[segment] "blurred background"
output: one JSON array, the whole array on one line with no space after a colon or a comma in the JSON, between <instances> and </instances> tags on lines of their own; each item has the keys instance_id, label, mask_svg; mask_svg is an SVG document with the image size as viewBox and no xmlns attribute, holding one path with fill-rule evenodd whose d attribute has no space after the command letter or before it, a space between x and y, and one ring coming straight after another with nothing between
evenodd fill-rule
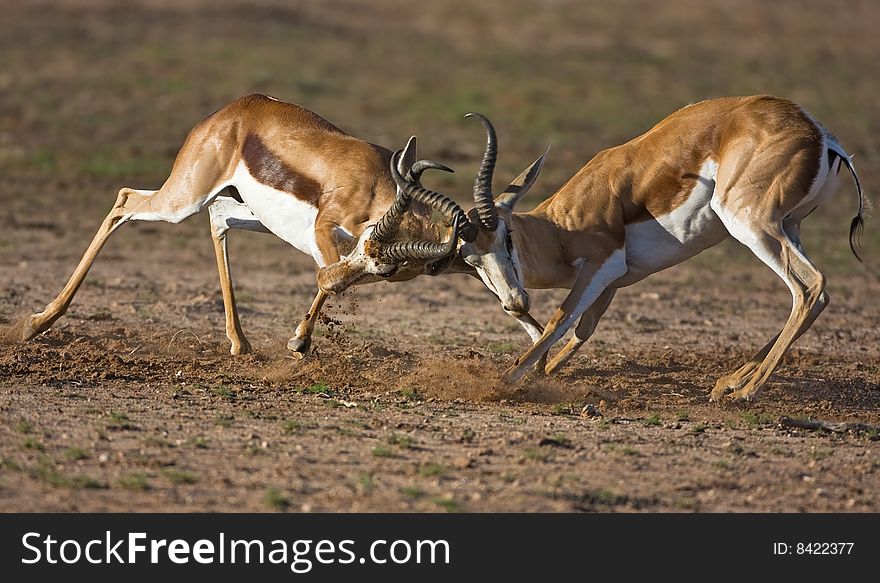
<instances>
[{"instance_id":1,"label":"blurred background","mask_svg":"<svg viewBox=\"0 0 880 583\"><path fill-rule=\"evenodd\" d=\"M257 91L301 104L358 137L396 149L411 134L419 134L421 153L456 167L457 175L432 177L432 185L462 198L468 193L484 140L478 123L461 118L468 110L486 113L498 126L501 149L495 187L502 186L550 143L553 150L531 204L551 194L599 150L627 141L687 103L717 96L768 93L796 100L839 137L854 159L869 195L878 177L880 113L877 33L880 4L869 1L821 1L703 0L595 2L486 0L479 2L382 0L370 2L339 0L309 2L222 0L25 0L1 0L0 47L0 193L5 209L0 221L51 222L58 205L85 218L83 242L123 185L156 189L161 184L186 133L201 118L239 96ZM807 222L806 233L821 233L821 245L807 235L808 246L823 268L851 270L854 262L836 262L847 253L847 224L855 209L855 195L847 185L834 205ZM868 257L880 255L880 229L868 224ZM745 252L729 249L725 252L746 258ZM0 233L0 244L14 244Z\"/></svg>"}]
</instances>

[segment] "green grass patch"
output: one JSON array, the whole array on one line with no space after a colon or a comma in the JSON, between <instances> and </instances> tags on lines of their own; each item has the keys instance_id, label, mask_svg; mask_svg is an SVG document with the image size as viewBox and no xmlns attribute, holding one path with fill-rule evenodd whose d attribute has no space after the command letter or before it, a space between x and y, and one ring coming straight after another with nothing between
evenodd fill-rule
<instances>
[{"instance_id":1,"label":"green grass patch","mask_svg":"<svg viewBox=\"0 0 880 583\"><path fill-rule=\"evenodd\" d=\"M405 398L410 401L418 401L422 399L417 389L413 388L408 388L406 389L400 389L397 393Z\"/></svg>"},{"instance_id":2,"label":"green grass patch","mask_svg":"<svg viewBox=\"0 0 880 583\"><path fill-rule=\"evenodd\" d=\"M619 495L608 489L601 488L599 489L589 490L584 495L584 499L595 505L599 505L612 506L617 505L625 501L625 497Z\"/></svg>"},{"instance_id":3,"label":"green grass patch","mask_svg":"<svg viewBox=\"0 0 880 583\"><path fill-rule=\"evenodd\" d=\"M139 429L137 425L134 424L126 413L116 412L111 412L108 416L108 420L106 428L112 430L135 430Z\"/></svg>"},{"instance_id":4,"label":"green grass patch","mask_svg":"<svg viewBox=\"0 0 880 583\"><path fill-rule=\"evenodd\" d=\"M488 347L491 352L498 355L504 354L508 354L517 350L518 347L516 343L507 341L502 342L496 342L489 345Z\"/></svg>"},{"instance_id":5,"label":"green grass patch","mask_svg":"<svg viewBox=\"0 0 880 583\"><path fill-rule=\"evenodd\" d=\"M419 476L424 477L442 477L448 473L448 469L441 464L429 462L419 466L418 471Z\"/></svg>"},{"instance_id":6,"label":"green grass patch","mask_svg":"<svg viewBox=\"0 0 880 583\"><path fill-rule=\"evenodd\" d=\"M60 488L79 489L102 489L107 487L105 484L94 478L84 475L80 475L66 476L56 471L51 460L42 460L38 466L32 472L32 476L54 487Z\"/></svg>"},{"instance_id":7,"label":"green grass patch","mask_svg":"<svg viewBox=\"0 0 880 583\"><path fill-rule=\"evenodd\" d=\"M528 447L523 450L523 458L530 461L547 462L550 458L550 454L544 450L537 447Z\"/></svg>"},{"instance_id":8,"label":"green grass patch","mask_svg":"<svg viewBox=\"0 0 880 583\"><path fill-rule=\"evenodd\" d=\"M68 447L64 452L64 457L71 461L77 461L84 460L90 458L87 452L81 448L77 447Z\"/></svg>"},{"instance_id":9,"label":"green grass patch","mask_svg":"<svg viewBox=\"0 0 880 583\"><path fill-rule=\"evenodd\" d=\"M132 473L121 476L117 481L118 485L124 489L136 491L145 491L151 488L148 477L145 473Z\"/></svg>"},{"instance_id":10,"label":"green grass patch","mask_svg":"<svg viewBox=\"0 0 880 583\"><path fill-rule=\"evenodd\" d=\"M142 153L130 158L124 158L109 152L100 152L91 154L81 167L83 173L94 178L129 178L137 176L155 176L167 173L171 166L171 160Z\"/></svg>"},{"instance_id":11,"label":"green grass patch","mask_svg":"<svg viewBox=\"0 0 880 583\"><path fill-rule=\"evenodd\" d=\"M748 427L757 427L769 425L774 423L773 419L766 415L752 411L744 411L739 414L742 420Z\"/></svg>"},{"instance_id":12,"label":"green grass patch","mask_svg":"<svg viewBox=\"0 0 880 583\"><path fill-rule=\"evenodd\" d=\"M233 388L226 385L219 385L219 386L211 388L211 393L219 397L230 399L235 399L237 396L237 391Z\"/></svg>"},{"instance_id":13,"label":"green grass patch","mask_svg":"<svg viewBox=\"0 0 880 583\"><path fill-rule=\"evenodd\" d=\"M33 429L33 425L26 419L22 418L16 423L15 427L15 431L24 434L28 434L32 433Z\"/></svg>"},{"instance_id":14,"label":"green grass patch","mask_svg":"<svg viewBox=\"0 0 880 583\"><path fill-rule=\"evenodd\" d=\"M390 447L386 445L377 445L372 448L371 453L374 457L387 458L395 457L394 450Z\"/></svg>"},{"instance_id":15,"label":"green grass patch","mask_svg":"<svg viewBox=\"0 0 880 583\"><path fill-rule=\"evenodd\" d=\"M662 419L660 414L653 414L642 421L643 425L647 427L658 426L662 425Z\"/></svg>"},{"instance_id":16,"label":"green grass patch","mask_svg":"<svg viewBox=\"0 0 880 583\"><path fill-rule=\"evenodd\" d=\"M358 483L365 493L369 493L373 490L375 486L375 482L372 474L367 473L363 473L358 476Z\"/></svg>"},{"instance_id":17,"label":"green grass patch","mask_svg":"<svg viewBox=\"0 0 880 583\"><path fill-rule=\"evenodd\" d=\"M412 486L408 486L400 489L401 494L402 494L408 498L416 500L423 498L425 495L425 491L417 487Z\"/></svg>"},{"instance_id":18,"label":"green grass patch","mask_svg":"<svg viewBox=\"0 0 880 583\"><path fill-rule=\"evenodd\" d=\"M283 512L287 510L290 507L291 503L289 499L281 490L273 486L267 489L264 495L264 502L267 507L273 510Z\"/></svg>"},{"instance_id":19,"label":"green grass patch","mask_svg":"<svg viewBox=\"0 0 880 583\"><path fill-rule=\"evenodd\" d=\"M407 435L392 432L387 439L387 443L391 445L395 445L403 449L409 449L413 447L415 443L413 438Z\"/></svg>"},{"instance_id":20,"label":"green grass patch","mask_svg":"<svg viewBox=\"0 0 880 583\"><path fill-rule=\"evenodd\" d=\"M551 411L553 415L560 415L560 416L573 414L573 408L572 404L566 404L561 403L554 405Z\"/></svg>"},{"instance_id":21,"label":"green grass patch","mask_svg":"<svg viewBox=\"0 0 880 583\"><path fill-rule=\"evenodd\" d=\"M432 502L443 509L447 512L453 513L462 512L463 508L462 504L453 498L433 498Z\"/></svg>"},{"instance_id":22,"label":"green grass patch","mask_svg":"<svg viewBox=\"0 0 880 583\"><path fill-rule=\"evenodd\" d=\"M306 387L299 387L294 391L304 394L313 394L311 395L325 394L332 397L333 393L332 390L324 383L318 382Z\"/></svg>"},{"instance_id":23,"label":"green grass patch","mask_svg":"<svg viewBox=\"0 0 880 583\"><path fill-rule=\"evenodd\" d=\"M292 435L297 433L303 428L303 424L299 421L295 420L287 420L282 423L282 430L283 434L288 435Z\"/></svg>"},{"instance_id":24,"label":"green grass patch","mask_svg":"<svg viewBox=\"0 0 880 583\"><path fill-rule=\"evenodd\" d=\"M186 470L174 468L168 468L162 472L164 477L170 482L174 484L193 484L198 481L198 477L193 473Z\"/></svg>"},{"instance_id":25,"label":"green grass patch","mask_svg":"<svg viewBox=\"0 0 880 583\"><path fill-rule=\"evenodd\" d=\"M13 460L5 458L0 459L0 469L11 471L20 471L21 467Z\"/></svg>"},{"instance_id":26,"label":"green grass patch","mask_svg":"<svg viewBox=\"0 0 880 583\"><path fill-rule=\"evenodd\" d=\"M22 444L22 448L38 451L43 451L45 448L43 444L39 440L34 437L27 437Z\"/></svg>"}]
</instances>

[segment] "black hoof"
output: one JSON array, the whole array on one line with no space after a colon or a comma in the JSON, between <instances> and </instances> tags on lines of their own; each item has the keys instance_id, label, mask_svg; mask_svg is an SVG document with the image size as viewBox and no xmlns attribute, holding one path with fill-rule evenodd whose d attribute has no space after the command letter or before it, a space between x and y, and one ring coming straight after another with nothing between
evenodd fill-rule
<instances>
[{"instance_id":1,"label":"black hoof","mask_svg":"<svg viewBox=\"0 0 880 583\"><path fill-rule=\"evenodd\" d=\"M300 358L304 358L308 352L310 347L311 340L295 337L288 340L287 347L294 357Z\"/></svg>"}]
</instances>

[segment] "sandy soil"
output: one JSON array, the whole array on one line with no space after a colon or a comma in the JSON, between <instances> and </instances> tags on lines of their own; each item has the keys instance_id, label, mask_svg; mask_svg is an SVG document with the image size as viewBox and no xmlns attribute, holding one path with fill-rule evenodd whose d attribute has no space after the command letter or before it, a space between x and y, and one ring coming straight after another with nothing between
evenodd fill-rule
<instances>
[{"instance_id":1,"label":"sandy soil","mask_svg":"<svg viewBox=\"0 0 880 583\"><path fill-rule=\"evenodd\" d=\"M270 235L231 233L231 255L243 325L256 353L230 357L206 215L178 225L128 224L111 239L68 313L47 333L28 343L18 343L17 320L55 297L121 186L151 186L161 181L186 128L230 96L256 89L328 104L330 118L381 142L387 136L368 133L382 121L369 112L402 105L368 94L332 96L231 75L228 86L211 94L197 80L177 88L174 75L201 54L150 48L165 41L185 44L208 23L204 5L188 1L181 15L146 11L138 48L125 44L137 21L122 12L53 10L24 9L0 29L9 63L0 81L0 159L5 176L0 230L0 510L169 511L880 511L880 445L876 431L828 433L782 427L782 416L880 424L880 283L876 252L861 267L848 255L846 232L855 197L847 186L833 207L816 213L814 239L804 238L828 273L831 306L790 352L756 405L715 406L707 398L716 377L738 366L782 327L791 303L785 287L771 272L731 242L619 293L593 339L558 377L530 376L518 387L498 385L497 376L527 345L527 337L476 281L460 275L362 287L332 300L308 358L297 362L283 348L314 293L314 264ZM582 125L546 130L562 138L545 193L578 168L595 146L644 129L639 120L597 136ZM428 143L429 153L463 168L449 187L467 186L479 152L479 135L457 127ZM276 7L245 19L240 11L208 19L220 31L263 24L269 41L281 43L273 24L291 16ZM875 181L876 142L860 141L855 122L841 112L829 122L862 156L866 184ZM336 4L323 15L310 6L305 19L339 35L374 30ZM512 146L515 129L501 135L517 162L506 161L501 174L526 161L543 139L538 126L527 144ZM237 57L257 77L261 54L274 67L269 50L254 39L252 59L232 50L226 54L234 74ZM544 320L565 296L563 290L533 293L533 314ZM420 19L409 37L414 51L436 51ZM497 104L502 119L515 118L520 102L514 96ZM128 72L132 66L153 81L139 93ZM313 33L297 29L290 44L314 42ZM806 12L817 19L828 7L821 2ZM854 100L847 111L864 111L869 100ZM405 123L387 131L395 137L411 131ZM468 75L502 62L478 62ZM792 80L793 96L812 95ZM245 39L229 36L232 48L247 46ZM471 102L450 104L458 117ZM420 112L430 130L443 125ZM737 93L738 87L719 86L713 93ZM455 44L465 56L481 47ZM104 145L94 152L86 147L90 137ZM589 142L573 144L574 135L589 135ZM602 415L581 415L585 404ZM47 90L24 96L40 82ZM76 9L106 3L75 2ZM876 95L858 84L858 96Z\"/></svg>"}]
</instances>

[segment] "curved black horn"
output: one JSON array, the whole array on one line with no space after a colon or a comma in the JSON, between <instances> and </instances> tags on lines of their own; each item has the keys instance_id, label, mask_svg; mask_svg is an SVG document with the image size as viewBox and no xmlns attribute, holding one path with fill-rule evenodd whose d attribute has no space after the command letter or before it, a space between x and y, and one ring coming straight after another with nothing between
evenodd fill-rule
<instances>
[{"instance_id":1,"label":"curved black horn","mask_svg":"<svg viewBox=\"0 0 880 583\"><path fill-rule=\"evenodd\" d=\"M388 243L392 241L405 214L409 207L412 198L406 193L402 189L398 188L394 202L380 219L370 236L370 239L382 243ZM390 163L392 174L398 174L397 165L398 161L403 151L399 150L392 155Z\"/></svg>"},{"instance_id":2,"label":"curved black horn","mask_svg":"<svg viewBox=\"0 0 880 583\"><path fill-rule=\"evenodd\" d=\"M398 171L394 162L396 155L392 157L391 174L400 191L413 199L417 200L439 211L449 220L457 219L460 226L460 234L463 239L471 243L476 237L476 228L468 219L464 211L454 200L447 196L427 189L413 182L405 180Z\"/></svg>"},{"instance_id":3,"label":"curved black horn","mask_svg":"<svg viewBox=\"0 0 880 583\"><path fill-rule=\"evenodd\" d=\"M459 216L454 216L453 223L448 241L441 243L425 241L417 241L395 242L382 249L381 254L382 258L390 263L400 263L414 259L428 260L446 257L454 252L459 232Z\"/></svg>"},{"instance_id":4,"label":"curved black horn","mask_svg":"<svg viewBox=\"0 0 880 583\"><path fill-rule=\"evenodd\" d=\"M497 139L495 129L487 117L478 113L469 113L464 117L476 117L486 129L487 135L487 143L481 166L476 177L473 190L475 205L482 227L493 233L497 229L498 219L497 212L494 205L494 199L492 191L492 179L497 157Z\"/></svg>"},{"instance_id":5,"label":"curved black horn","mask_svg":"<svg viewBox=\"0 0 880 583\"><path fill-rule=\"evenodd\" d=\"M424 171L430 169L440 170L454 174L454 170L440 163L430 160L419 160L413 164L407 175L407 180L418 183L420 182L421 176Z\"/></svg>"}]
</instances>

